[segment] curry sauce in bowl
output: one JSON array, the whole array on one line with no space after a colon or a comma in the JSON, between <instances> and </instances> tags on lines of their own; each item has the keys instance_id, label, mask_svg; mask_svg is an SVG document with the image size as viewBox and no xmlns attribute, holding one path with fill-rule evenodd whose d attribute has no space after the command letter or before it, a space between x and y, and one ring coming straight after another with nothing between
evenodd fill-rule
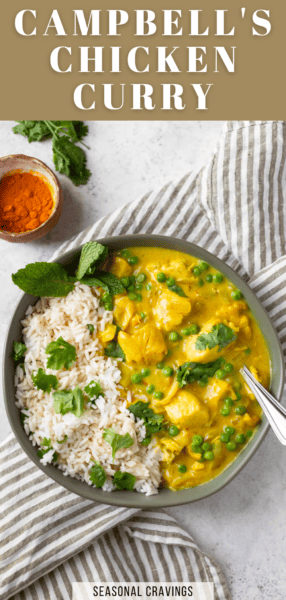
<instances>
[{"instance_id":1,"label":"curry sauce in bowl","mask_svg":"<svg viewBox=\"0 0 286 600\"><path fill-rule=\"evenodd\" d=\"M125 358L121 365L123 388L132 392L133 403L145 402L155 413L163 416L162 426L156 435L163 455L162 470L164 484L173 490L197 486L214 478L229 465L246 446L261 421L261 408L238 372L245 363L257 379L267 388L270 381L270 363L269 354L261 332L241 292L225 277L206 262L177 251L153 247L132 247L121 251L115 256L111 270L120 278L127 292L114 300L114 326L109 326L103 335L104 343L112 349L114 342L109 340L114 334ZM148 435L145 444L152 439Z\"/></svg>"}]
</instances>

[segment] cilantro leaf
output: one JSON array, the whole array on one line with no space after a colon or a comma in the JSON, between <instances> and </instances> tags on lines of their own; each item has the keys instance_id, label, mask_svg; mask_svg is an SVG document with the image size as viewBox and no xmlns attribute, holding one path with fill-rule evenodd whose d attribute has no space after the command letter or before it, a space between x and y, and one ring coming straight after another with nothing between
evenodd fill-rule
<instances>
[{"instance_id":1,"label":"cilantro leaf","mask_svg":"<svg viewBox=\"0 0 286 600\"><path fill-rule=\"evenodd\" d=\"M14 341L13 344L13 348L12 357L15 362L19 360L23 357L23 356L27 350L27 348L24 344L20 342Z\"/></svg>"},{"instance_id":2,"label":"cilantro leaf","mask_svg":"<svg viewBox=\"0 0 286 600\"><path fill-rule=\"evenodd\" d=\"M117 471L114 475L113 481L118 490L122 490L125 489L131 491L133 490L136 481L136 477L133 475L129 473L125 472Z\"/></svg>"},{"instance_id":3,"label":"cilantro leaf","mask_svg":"<svg viewBox=\"0 0 286 600\"><path fill-rule=\"evenodd\" d=\"M127 409L136 417L144 420L146 431L146 437L161 430L163 425L164 416L159 414L154 413L154 412L149 406L149 402L137 401L136 403L132 404Z\"/></svg>"},{"instance_id":4,"label":"cilantro leaf","mask_svg":"<svg viewBox=\"0 0 286 600\"><path fill-rule=\"evenodd\" d=\"M86 156L83 150L72 142L67 135L53 136L53 158L56 168L59 172L68 176L76 186L86 184L91 174L91 173L86 167Z\"/></svg>"},{"instance_id":5,"label":"cilantro leaf","mask_svg":"<svg viewBox=\"0 0 286 600\"><path fill-rule=\"evenodd\" d=\"M58 444L62 444L67 441L68 437L66 434L63 439L64 440L59 441L58 439L57 442Z\"/></svg>"},{"instance_id":6,"label":"cilantro leaf","mask_svg":"<svg viewBox=\"0 0 286 600\"><path fill-rule=\"evenodd\" d=\"M93 324L87 324L87 328L89 331L91 335L94 331L94 329L95 329Z\"/></svg>"},{"instance_id":7,"label":"cilantro leaf","mask_svg":"<svg viewBox=\"0 0 286 600\"><path fill-rule=\"evenodd\" d=\"M32 373L32 380L36 388L48 393L51 392L51 389L57 389L58 385L58 380L56 376L46 374L44 370L41 368L39 368L36 374Z\"/></svg>"},{"instance_id":8,"label":"cilantro leaf","mask_svg":"<svg viewBox=\"0 0 286 600\"><path fill-rule=\"evenodd\" d=\"M56 413L64 415L69 412L73 413L77 418L81 417L84 411L84 400L82 391L77 387L73 390L64 390L53 393L54 402L53 403L54 409Z\"/></svg>"},{"instance_id":9,"label":"cilantro leaf","mask_svg":"<svg viewBox=\"0 0 286 600\"><path fill-rule=\"evenodd\" d=\"M38 450L37 454L40 459L51 450L53 449L51 445L51 439L44 437L42 443L42 448ZM58 459L58 453L56 452L54 452L52 459L53 462L56 462Z\"/></svg>"},{"instance_id":10,"label":"cilantro leaf","mask_svg":"<svg viewBox=\"0 0 286 600\"><path fill-rule=\"evenodd\" d=\"M81 252L79 264L76 274L76 277L80 280L86 275L92 275L94 272L97 264L105 259L108 253L108 248L99 243L95 241L91 241L84 244Z\"/></svg>"},{"instance_id":11,"label":"cilantro leaf","mask_svg":"<svg viewBox=\"0 0 286 600\"><path fill-rule=\"evenodd\" d=\"M45 353L50 355L47 361L47 367L51 369L58 370L63 367L69 370L77 358L76 351L75 347L67 342L60 336L56 341L50 342L46 348Z\"/></svg>"},{"instance_id":12,"label":"cilantro leaf","mask_svg":"<svg viewBox=\"0 0 286 600\"><path fill-rule=\"evenodd\" d=\"M222 323L214 325L209 333L204 333L198 336L196 340L195 345L196 350L202 351L207 348L212 349L217 346L219 346L219 350L225 347L235 340L236 336L232 329Z\"/></svg>"},{"instance_id":13,"label":"cilantro leaf","mask_svg":"<svg viewBox=\"0 0 286 600\"><path fill-rule=\"evenodd\" d=\"M133 446L134 442L132 438L129 433L124 434L126 435L121 435L117 433L111 428L108 429L104 429L103 437L110 445L112 449L112 458L114 462L116 452L120 449L125 448L129 448L127 447Z\"/></svg>"},{"instance_id":14,"label":"cilantro leaf","mask_svg":"<svg viewBox=\"0 0 286 600\"><path fill-rule=\"evenodd\" d=\"M85 386L84 390L89 397L93 400L93 402L100 396L104 396L104 393L100 383L96 382L93 380L86 386Z\"/></svg>"},{"instance_id":15,"label":"cilantro leaf","mask_svg":"<svg viewBox=\"0 0 286 600\"><path fill-rule=\"evenodd\" d=\"M28 138L28 142L30 143L34 141L41 141L52 137L52 133L44 121L32 121L26 120L28 121L19 121L19 124L12 128L15 134L20 134Z\"/></svg>"},{"instance_id":16,"label":"cilantro leaf","mask_svg":"<svg viewBox=\"0 0 286 600\"><path fill-rule=\"evenodd\" d=\"M214 376L215 372L220 368L221 364L221 360L220 358L212 362L207 363L187 362L179 367L177 374L177 382L179 383L179 387L182 387L193 382L202 380L202 378L206 379L206 378Z\"/></svg>"},{"instance_id":17,"label":"cilantro leaf","mask_svg":"<svg viewBox=\"0 0 286 600\"><path fill-rule=\"evenodd\" d=\"M76 280L74 277L70 277L62 265L57 263L38 262L29 264L24 268L17 271L19 272L12 274L12 281L21 289L25 292L31 295L45 297L56 297L65 296L74 289L74 284Z\"/></svg>"},{"instance_id":18,"label":"cilantro leaf","mask_svg":"<svg viewBox=\"0 0 286 600\"><path fill-rule=\"evenodd\" d=\"M95 464L92 467L90 471L90 476L89 478L93 485L94 485L98 488L102 488L107 478L105 471L98 461L94 461Z\"/></svg>"},{"instance_id":19,"label":"cilantro leaf","mask_svg":"<svg viewBox=\"0 0 286 600\"><path fill-rule=\"evenodd\" d=\"M72 142L76 142L80 141L87 135L88 131L88 126L84 125L82 121L59 121L57 123L65 133L67 133L69 137Z\"/></svg>"},{"instance_id":20,"label":"cilantro leaf","mask_svg":"<svg viewBox=\"0 0 286 600\"><path fill-rule=\"evenodd\" d=\"M174 285L167 286L169 290L173 292L182 297L187 297L185 293L184 292L181 287L176 284L172 284Z\"/></svg>"},{"instance_id":21,"label":"cilantro leaf","mask_svg":"<svg viewBox=\"0 0 286 600\"><path fill-rule=\"evenodd\" d=\"M125 361L125 354L120 346L118 342L114 341L110 341L105 348L104 352L106 356L114 358L119 358Z\"/></svg>"},{"instance_id":22,"label":"cilantro leaf","mask_svg":"<svg viewBox=\"0 0 286 600\"><path fill-rule=\"evenodd\" d=\"M28 419L28 416L24 413L21 411L20 414L20 420L23 427L24 423L24 422L27 417Z\"/></svg>"}]
</instances>

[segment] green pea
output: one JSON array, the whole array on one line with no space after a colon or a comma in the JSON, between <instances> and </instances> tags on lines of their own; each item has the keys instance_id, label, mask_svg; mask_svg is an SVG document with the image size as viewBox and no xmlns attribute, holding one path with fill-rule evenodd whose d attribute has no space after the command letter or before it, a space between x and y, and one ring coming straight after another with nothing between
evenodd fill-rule
<instances>
[{"instance_id":1,"label":"green pea","mask_svg":"<svg viewBox=\"0 0 286 600\"><path fill-rule=\"evenodd\" d=\"M246 433L246 435L249 439L251 436L252 438L253 432L252 430L248 430Z\"/></svg>"},{"instance_id":2,"label":"green pea","mask_svg":"<svg viewBox=\"0 0 286 600\"><path fill-rule=\"evenodd\" d=\"M205 442L202 444L202 448L204 452L206 452L210 450L211 450L212 447L210 443L209 442Z\"/></svg>"},{"instance_id":3,"label":"green pea","mask_svg":"<svg viewBox=\"0 0 286 600\"><path fill-rule=\"evenodd\" d=\"M153 394L155 390L155 386L152 384L148 385L146 388L146 392L149 394Z\"/></svg>"},{"instance_id":4,"label":"green pea","mask_svg":"<svg viewBox=\"0 0 286 600\"><path fill-rule=\"evenodd\" d=\"M142 440L141 445L145 446L149 445L151 441L151 437L149 436L146 437Z\"/></svg>"},{"instance_id":5,"label":"green pea","mask_svg":"<svg viewBox=\"0 0 286 600\"><path fill-rule=\"evenodd\" d=\"M164 393L160 391L156 391L154 394L154 398L159 400L163 399L164 395Z\"/></svg>"},{"instance_id":6,"label":"green pea","mask_svg":"<svg viewBox=\"0 0 286 600\"><path fill-rule=\"evenodd\" d=\"M240 390L242 386L241 382L237 381L236 380L233 384L233 386L234 390L238 391Z\"/></svg>"},{"instance_id":7,"label":"green pea","mask_svg":"<svg viewBox=\"0 0 286 600\"><path fill-rule=\"evenodd\" d=\"M137 283L144 283L147 277L146 274L142 273L141 273L137 275L136 279Z\"/></svg>"},{"instance_id":8,"label":"green pea","mask_svg":"<svg viewBox=\"0 0 286 600\"><path fill-rule=\"evenodd\" d=\"M192 444L191 448L193 453L198 454L202 454L203 452L202 447L198 445Z\"/></svg>"},{"instance_id":9,"label":"green pea","mask_svg":"<svg viewBox=\"0 0 286 600\"><path fill-rule=\"evenodd\" d=\"M222 433L220 436L220 440L224 443L226 443L230 441L230 436L226 433Z\"/></svg>"},{"instance_id":10,"label":"green pea","mask_svg":"<svg viewBox=\"0 0 286 600\"><path fill-rule=\"evenodd\" d=\"M139 258L136 256L132 256L128 259L128 263L131 265L135 265L139 262Z\"/></svg>"},{"instance_id":11,"label":"green pea","mask_svg":"<svg viewBox=\"0 0 286 600\"><path fill-rule=\"evenodd\" d=\"M157 281L160 283L164 283L166 280L166 275L162 272L161 272L157 274Z\"/></svg>"},{"instance_id":12,"label":"green pea","mask_svg":"<svg viewBox=\"0 0 286 600\"><path fill-rule=\"evenodd\" d=\"M136 279L135 275L131 275L130 278L131 283L134 284L136 283Z\"/></svg>"},{"instance_id":13,"label":"green pea","mask_svg":"<svg viewBox=\"0 0 286 600\"><path fill-rule=\"evenodd\" d=\"M143 287L143 284L137 283L135 285L135 290L138 291L142 291Z\"/></svg>"},{"instance_id":14,"label":"green pea","mask_svg":"<svg viewBox=\"0 0 286 600\"><path fill-rule=\"evenodd\" d=\"M230 413L230 408L226 407L223 407L220 411L221 415L224 416L228 416Z\"/></svg>"},{"instance_id":15,"label":"green pea","mask_svg":"<svg viewBox=\"0 0 286 600\"><path fill-rule=\"evenodd\" d=\"M178 467L178 471L181 473L186 473L187 469L187 466L183 464L179 464Z\"/></svg>"},{"instance_id":16,"label":"green pea","mask_svg":"<svg viewBox=\"0 0 286 600\"><path fill-rule=\"evenodd\" d=\"M178 435L179 434L179 430L177 426L175 425L171 425L168 429L169 434L174 437Z\"/></svg>"},{"instance_id":17,"label":"green pea","mask_svg":"<svg viewBox=\"0 0 286 600\"><path fill-rule=\"evenodd\" d=\"M236 401L242 400L241 399L242 397L240 392L236 392Z\"/></svg>"},{"instance_id":18,"label":"green pea","mask_svg":"<svg viewBox=\"0 0 286 600\"><path fill-rule=\"evenodd\" d=\"M243 415L245 414L247 410L245 406L243 405L237 405L235 409L235 413L239 415Z\"/></svg>"},{"instance_id":19,"label":"green pea","mask_svg":"<svg viewBox=\"0 0 286 600\"><path fill-rule=\"evenodd\" d=\"M237 446L235 442L232 440L233 441L229 441L226 445L226 446L229 451L233 451L235 450Z\"/></svg>"},{"instance_id":20,"label":"green pea","mask_svg":"<svg viewBox=\"0 0 286 600\"><path fill-rule=\"evenodd\" d=\"M199 266L195 266L193 269L193 273L195 276L199 276L201 273L200 267Z\"/></svg>"},{"instance_id":21,"label":"green pea","mask_svg":"<svg viewBox=\"0 0 286 600\"><path fill-rule=\"evenodd\" d=\"M203 437L200 435L194 435L192 439L192 444L197 446L201 446L201 445L203 442Z\"/></svg>"},{"instance_id":22,"label":"green pea","mask_svg":"<svg viewBox=\"0 0 286 600\"><path fill-rule=\"evenodd\" d=\"M147 291L150 291L152 289L152 285L153 284L149 283L145 286Z\"/></svg>"},{"instance_id":23,"label":"green pea","mask_svg":"<svg viewBox=\"0 0 286 600\"><path fill-rule=\"evenodd\" d=\"M203 456L205 459L206 460L210 461L214 459L214 453L211 451L206 451Z\"/></svg>"},{"instance_id":24,"label":"green pea","mask_svg":"<svg viewBox=\"0 0 286 600\"><path fill-rule=\"evenodd\" d=\"M224 429L225 432L231 436L235 433L235 429L234 428L230 426L226 426Z\"/></svg>"},{"instance_id":25,"label":"green pea","mask_svg":"<svg viewBox=\"0 0 286 600\"><path fill-rule=\"evenodd\" d=\"M132 383L139 384L142 382L142 377L140 373L135 373L131 375L131 379Z\"/></svg>"},{"instance_id":26,"label":"green pea","mask_svg":"<svg viewBox=\"0 0 286 600\"><path fill-rule=\"evenodd\" d=\"M131 284L130 284L127 289L128 292L134 292L135 290L135 285Z\"/></svg>"},{"instance_id":27,"label":"green pea","mask_svg":"<svg viewBox=\"0 0 286 600\"><path fill-rule=\"evenodd\" d=\"M130 284L130 278L128 277L122 277L121 280L121 282L124 288L128 288L128 287Z\"/></svg>"},{"instance_id":28,"label":"green pea","mask_svg":"<svg viewBox=\"0 0 286 600\"><path fill-rule=\"evenodd\" d=\"M212 283L213 281L213 276L211 274L207 274L205 278L206 282L208 283Z\"/></svg>"},{"instance_id":29,"label":"green pea","mask_svg":"<svg viewBox=\"0 0 286 600\"><path fill-rule=\"evenodd\" d=\"M149 376L151 372L149 368L143 368L141 371L141 375L145 378Z\"/></svg>"},{"instance_id":30,"label":"green pea","mask_svg":"<svg viewBox=\"0 0 286 600\"><path fill-rule=\"evenodd\" d=\"M124 249L123 251L122 249L121 256L125 258L129 258L131 255L130 251L128 249Z\"/></svg>"},{"instance_id":31,"label":"green pea","mask_svg":"<svg viewBox=\"0 0 286 600\"><path fill-rule=\"evenodd\" d=\"M221 369L220 369L215 372L217 373L215 373L217 378L221 380L225 378L226 377L226 373L225 370Z\"/></svg>"},{"instance_id":32,"label":"green pea","mask_svg":"<svg viewBox=\"0 0 286 600\"><path fill-rule=\"evenodd\" d=\"M181 330L181 334L184 336L186 336L190 335L190 328L188 327L186 328L185 328Z\"/></svg>"},{"instance_id":33,"label":"green pea","mask_svg":"<svg viewBox=\"0 0 286 600\"><path fill-rule=\"evenodd\" d=\"M248 355L251 353L251 349L250 348L246 348L248 349L245 349L245 354Z\"/></svg>"},{"instance_id":34,"label":"green pea","mask_svg":"<svg viewBox=\"0 0 286 600\"><path fill-rule=\"evenodd\" d=\"M198 282L198 286L201 287L205 284L204 283L203 279L200 279Z\"/></svg>"},{"instance_id":35,"label":"green pea","mask_svg":"<svg viewBox=\"0 0 286 600\"><path fill-rule=\"evenodd\" d=\"M231 298L234 300L240 300L242 297L242 292L241 294L240 290L233 290L231 293Z\"/></svg>"},{"instance_id":36,"label":"green pea","mask_svg":"<svg viewBox=\"0 0 286 600\"><path fill-rule=\"evenodd\" d=\"M169 277L169 279L168 277L166 281L167 285L168 286L173 286L175 283L175 279L173 277Z\"/></svg>"},{"instance_id":37,"label":"green pea","mask_svg":"<svg viewBox=\"0 0 286 600\"><path fill-rule=\"evenodd\" d=\"M128 298L133 301L137 299L137 294L133 292L129 292L131 293L128 293Z\"/></svg>"},{"instance_id":38,"label":"green pea","mask_svg":"<svg viewBox=\"0 0 286 600\"><path fill-rule=\"evenodd\" d=\"M208 377L206 374L202 376L201 377L198 382L198 383L201 387L205 387L208 383Z\"/></svg>"},{"instance_id":39,"label":"green pea","mask_svg":"<svg viewBox=\"0 0 286 600\"><path fill-rule=\"evenodd\" d=\"M232 373L234 367L233 366L231 363L226 363L224 366L225 371L228 373Z\"/></svg>"},{"instance_id":40,"label":"green pea","mask_svg":"<svg viewBox=\"0 0 286 600\"><path fill-rule=\"evenodd\" d=\"M167 366L162 369L163 376L164 375L166 377L171 377L173 375L174 371L172 367L168 366Z\"/></svg>"},{"instance_id":41,"label":"green pea","mask_svg":"<svg viewBox=\"0 0 286 600\"><path fill-rule=\"evenodd\" d=\"M244 444L246 440L246 438L244 434L237 434L235 438L235 442L238 444Z\"/></svg>"},{"instance_id":42,"label":"green pea","mask_svg":"<svg viewBox=\"0 0 286 600\"><path fill-rule=\"evenodd\" d=\"M226 397L224 401L225 405L226 406L230 407L233 406L233 401L231 397Z\"/></svg>"},{"instance_id":43,"label":"green pea","mask_svg":"<svg viewBox=\"0 0 286 600\"><path fill-rule=\"evenodd\" d=\"M175 332L170 332L169 335L169 340L173 342L179 341L180 337L178 333L174 331Z\"/></svg>"},{"instance_id":44,"label":"green pea","mask_svg":"<svg viewBox=\"0 0 286 600\"><path fill-rule=\"evenodd\" d=\"M158 369L162 370L164 367L164 363L162 362L158 362L160 363L156 363L158 364L156 365Z\"/></svg>"},{"instance_id":45,"label":"green pea","mask_svg":"<svg viewBox=\"0 0 286 600\"><path fill-rule=\"evenodd\" d=\"M208 263L204 261L200 261L199 263L199 267L201 271L205 271L209 269L209 265Z\"/></svg>"},{"instance_id":46,"label":"green pea","mask_svg":"<svg viewBox=\"0 0 286 600\"><path fill-rule=\"evenodd\" d=\"M189 327L190 335L193 335L199 333L200 329L200 328L197 324L193 324Z\"/></svg>"},{"instance_id":47,"label":"green pea","mask_svg":"<svg viewBox=\"0 0 286 600\"><path fill-rule=\"evenodd\" d=\"M213 279L214 283L218 283L218 284L222 283L224 278L222 274L220 273L216 273L213 277Z\"/></svg>"},{"instance_id":48,"label":"green pea","mask_svg":"<svg viewBox=\"0 0 286 600\"><path fill-rule=\"evenodd\" d=\"M143 299L141 294L137 294L136 297L136 301L138 302L142 302L142 298Z\"/></svg>"},{"instance_id":49,"label":"green pea","mask_svg":"<svg viewBox=\"0 0 286 600\"><path fill-rule=\"evenodd\" d=\"M140 316L143 321L146 317L146 314L143 312L142 313L141 311Z\"/></svg>"}]
</instances>

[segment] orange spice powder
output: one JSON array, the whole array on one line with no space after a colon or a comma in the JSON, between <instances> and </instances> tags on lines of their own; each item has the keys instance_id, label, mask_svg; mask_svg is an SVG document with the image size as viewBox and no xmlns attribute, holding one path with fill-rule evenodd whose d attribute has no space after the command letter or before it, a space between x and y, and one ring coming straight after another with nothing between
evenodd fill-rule
<instances>
[{"instance_id":1,"label":"orange spice powder","mask_svg":"<svg viewBox=\"0 0 286 600\"><path fill-rule=\"evenodd\" d=\"M0 229L15 233L19 233L35 229L47 220L51 214L53 209L53 199L51 190L48 183L44 178L30 172L15 172L6 176L0 180Z\"/></svg>"}]
</instances>

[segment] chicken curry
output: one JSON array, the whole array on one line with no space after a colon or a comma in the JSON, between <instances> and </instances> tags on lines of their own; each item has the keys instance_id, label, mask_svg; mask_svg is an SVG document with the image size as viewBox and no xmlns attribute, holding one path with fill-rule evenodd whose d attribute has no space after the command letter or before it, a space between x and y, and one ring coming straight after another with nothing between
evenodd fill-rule
<instances>
[{"instance_id":1,"label":"chicken curry","mask_svg":"<svg viewBox=\"0 0 286 600\"><path fill-rule=\"evenodd\" d=\"M236 458L253 434L261 419L261 408L238 372L244 363L266 388L270 380L270 361L265 341L240 291L219 272L206 263L183 253L162 248L136 247L121 251L114 256L111 271L120 279L127 293L115 295L114 308L114 320L100 335L106 354L119 358L122 377L123 395L133 400L128 409L137 417L142 418L146 426L146 436L142 443L147 445L155 435L162 452L162 476L164 485L174 490L197 486L214 478Z\"/></svg>"}]
</instances>

